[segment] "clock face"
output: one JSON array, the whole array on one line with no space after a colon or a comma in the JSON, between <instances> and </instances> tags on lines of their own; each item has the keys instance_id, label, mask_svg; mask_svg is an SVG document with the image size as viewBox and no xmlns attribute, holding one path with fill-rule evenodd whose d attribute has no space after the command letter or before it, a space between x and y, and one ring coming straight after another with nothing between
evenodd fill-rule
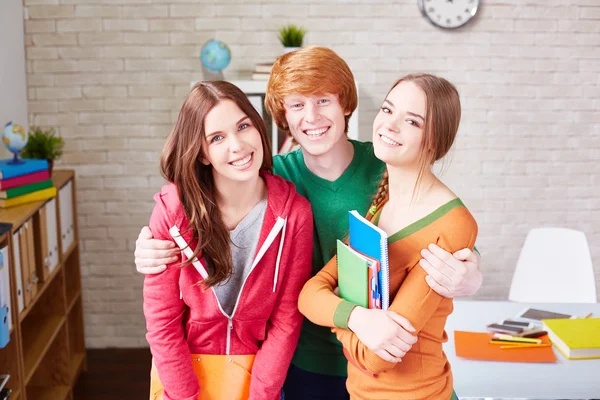
<instances>
[{"instance_id":1,"label":"clock face","mask_svg":"<svg viewBox=\"0 0 600 400\"><path fill-rule=\"evenodd\" d=\"M474 17L477 11L479 0L419 0L419 5L422 13L430 22L439 27L448 29L457 28L465 24Z\"/></svg>"}]
</instances>

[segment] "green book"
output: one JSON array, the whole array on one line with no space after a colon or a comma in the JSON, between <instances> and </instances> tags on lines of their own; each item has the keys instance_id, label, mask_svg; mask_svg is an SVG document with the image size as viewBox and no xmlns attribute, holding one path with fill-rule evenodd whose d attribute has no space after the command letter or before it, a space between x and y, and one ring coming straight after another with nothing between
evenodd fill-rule
<instances>
[{"instance_id":1,"label":"green book","mask_svg":"<svg viewBox=\"0 0 600 400\"><path fill-rule=\"evenodd\" d=\"M337 259L339 296L345 300L362 307L369 308L369 281L368 277L369 273L369 263L364 257L339 240L337 240Z\"/></svg>"},{"instance_id":2,"label":"green book","mask_svg":"<svg viewBox=\"0 0 600 400\"><path fill-rule=\"evenodd\" d=\"M26 185L0 191L0 199L9 199L40 190L49 188L53 185L52 179L42 181Z\"/></svg>"}]
</instances>

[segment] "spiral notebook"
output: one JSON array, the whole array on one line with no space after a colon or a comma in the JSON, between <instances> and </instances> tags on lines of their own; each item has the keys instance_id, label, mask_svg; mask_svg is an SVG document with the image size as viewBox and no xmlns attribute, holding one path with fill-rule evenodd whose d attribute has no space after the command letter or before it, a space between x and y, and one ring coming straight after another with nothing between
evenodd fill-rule
<instances>
[{"instance_id":1,"label":"spiral notebook","mask_svg":"<svg viewBox=\"0 0 600 400\"><path fill-rule=\"evenodd\" d=\"M367 256L378 260L380 264L379 281L380 294L381 298L381 309L387 310L389 306L389 272L388 249L388 235L381 229L365 218L355 210L349 212L349 226L350 246L355 250Z\"/></svg>"}]
</instances>

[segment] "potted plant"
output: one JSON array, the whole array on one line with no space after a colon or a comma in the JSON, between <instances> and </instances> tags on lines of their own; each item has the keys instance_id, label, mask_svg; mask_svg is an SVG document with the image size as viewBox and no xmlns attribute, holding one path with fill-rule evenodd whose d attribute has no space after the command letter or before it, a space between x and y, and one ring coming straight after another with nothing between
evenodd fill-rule
<instances>
[{"instance_id":1,"label":"potted plant","mask_svg":"<svg viewBox=\"0 0 600 400\"><path fill-rule=\"evenodd\" d=\"M305 29L304 29L293 24L289 24L280 28L279 33L279 39L284 47L284 52L287 53L298 49L302 46L304 37L306 33Z\"/></svg>"},{"instance_id":2,"label":"potted plant","mask_svg":"<svg viewBox=\"0 0 600 400\"><path fill-rule=\"evenodd\" d=\"M26 145L21 154L23 158L44 159L48 161L50 174L52 172L54 162L63 154L64 140L62 137L56 135L56 131L52 128L45 130L39 127L31 127L29 134L29 138Z\"/></svg>"}]
</instances>

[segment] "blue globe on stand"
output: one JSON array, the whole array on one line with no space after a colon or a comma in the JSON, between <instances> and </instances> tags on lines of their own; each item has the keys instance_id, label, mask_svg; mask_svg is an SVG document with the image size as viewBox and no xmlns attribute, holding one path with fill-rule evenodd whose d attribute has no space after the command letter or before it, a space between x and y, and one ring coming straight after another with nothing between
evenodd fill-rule
<instances>
[{"instance_id":1,"label":"blue globe on stand","mask_svg":"<svg viewBox=\"0 0 600 400\"><path fill-rule=\"evenodd\" d=\"M200 54L200 58L203 68L204 78L208 80L224 80L222 70L226 68L231 62L231 52L226 43L211 38L203 47Z\"/></svg>"},{"instance_id":2,"label":"blue globe on stand","mask_svg":"<svg viewBox=\"0 0 600 400\"><path fill-rule=\"evenodd\" d=\"M28 133L21 125L15 124L8 122L5 126L2 133L2 141L5 146L14 156L13 160L8 163L11 164L19 164L25 162L18 158L18 154L24 149L27 143L28 139Z\"/></svg>"}]
</instances>

